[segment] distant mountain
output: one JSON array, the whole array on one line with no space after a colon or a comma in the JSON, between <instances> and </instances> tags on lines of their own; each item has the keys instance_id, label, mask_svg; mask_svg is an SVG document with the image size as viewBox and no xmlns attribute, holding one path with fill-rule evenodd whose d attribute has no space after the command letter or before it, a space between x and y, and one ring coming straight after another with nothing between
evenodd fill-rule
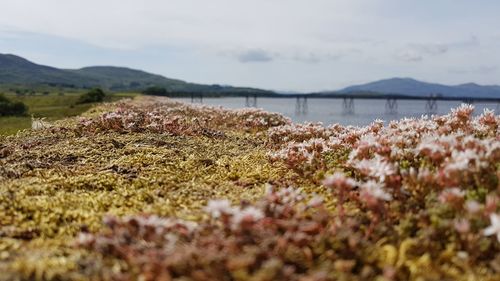
<instances>
[{"instance_id":1,"label":"distant mountain","mask_svg":"<svg viewBox=\"0 0 500 281\"><path fill-rule=\"evenodd\" d=\"M98 81L67 71L47 66L39 65L17 56L8 54L8 55L0 54L0 83L5 84L38 84L51 83L69 85L76 85L80 86L88 84L97 84Z\"/></svg>"},{"instance_id":2,"label":"distant mountain","mask_svg":"<svg viewBox=\"0 0 500 281\"><path fill-rule=\"evenodd\" d=\"M271 94L271 91L250 88L214 85L207 85L191 83L179 80L167 78L162 76L124 67L100 66L87 67L75 70L67 69L62 69L36 64L16 55L6 54L0 54L0 84L7 85L12 85L33 86L44 85L60 87L81 88L101 87L110 90L122 91L133 90L142 90L152 86L163 87L169 91L176 92L232 93L236 94L249 92L254 93Z\"/></svg>"},{"instance_id":3,"label":"distant mountain","mask_svg":"<svg viewBox=\"0 0 500 281\"><path fill-rule=\"evenodd\" d=\"M437 94L452 97L477 97L500 98L500 86L484 86L473 83L464 84L453 86L449 86L440 84L424 82L409 78L390 78L392 79L387 79L360 85L351 86L336 92L337 93L352 93L359 92L377 94L399 94L413 96L428 96L432 94Z\"/></svg>"}]
</instances>

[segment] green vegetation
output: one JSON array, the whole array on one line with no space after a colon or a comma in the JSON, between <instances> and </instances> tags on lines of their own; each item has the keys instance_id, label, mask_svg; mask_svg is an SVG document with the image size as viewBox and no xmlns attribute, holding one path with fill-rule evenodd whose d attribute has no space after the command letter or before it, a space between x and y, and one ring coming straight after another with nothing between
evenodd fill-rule
<instances>
[{"instance_id":1,"label":"green vegetation","mask_svg":"<svg viewBox=\"0 0 500 281\"><path fill-rule=\"evenodd\" d=\"M165 96L169 95L166 89L161 87L156 87L156 86L154 87L149 87L143 91L143 94L148 95Z\"/></svg>"},{"instance_id":2,"label":"green vegetation","mask_svg":"<svg viewBox=\"0 0 500 281\"><path fill-rule=\"evenodd\" d=\"M20 130L30 128L31 126L31 117L0 117L0 136L3 135L10 135L14 134Z\"/></svg>"},{"instance_id":3,"label":"green vegetation","mask_svg":"<svg viewBox=\"0 0 500 281\"><path fill-rule=\"evenodd\" d=\"M0 94L0 116L18 116L25 115L28 109L24 103L18 101L14 101L14 102L10 100L6 97L4 95Z\"/></svg>"},{"instance_id":4,"label":"green vegetation","mask_svg":"<svg viewBox=\"0 0 500 281\"><path fill-rule=\"evenodd\" d=\"M59 92L43 94L37 93L34 95L25 95L7 94L6 97L13 102L20 102L24 104L28 107L28 110L24 116L10 117L0 117L0 135L9 135L14 134L20 130L26 129L31 127L31 116L38 118L45 117L47 121L53 121L73 116L77 116L91 108L96 103L89 103L79 104L80 98L80 94L76 93L69 93L61 95ZM130 98L138 95L134 93L113 93L106 96L103 100L108 102L115 101L125 98Z\"/></svg>"},{"instance_id":5,"label":"green vegetation","mask_svg":"<svg viewBox=\"0 0 500 281\"><path fill-rule=\"evenodd\" d=\"M80 96L79 100L77 102L78 104L93 103L98 102L102 102L104 99L106 95L100 88L95 88L93 89L92 89L86 93Z\"/></svg>"}]
</instances>

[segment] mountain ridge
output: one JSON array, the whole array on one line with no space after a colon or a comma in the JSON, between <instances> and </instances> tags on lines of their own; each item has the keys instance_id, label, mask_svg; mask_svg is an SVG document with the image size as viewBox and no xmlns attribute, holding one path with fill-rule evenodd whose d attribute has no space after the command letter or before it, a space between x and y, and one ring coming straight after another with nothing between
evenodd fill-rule
<instances>
[{"instance_id":1,"label":"mountain ridge","mask_svg":"<svg viewBox=\"0 0 500 281\"><path fill-rule=\"evenodd\" d=\"M19 56L11 54L0 54L0 84L9 85L28 85L32 86L43 85L76 88L82 88L101 87L110 90L118 91L143 90L149 87L162 87L171 92L189 92L220 93L272 93L272 91L264 90L248 87L239 87L190 83L182 80L169 78L160 75L147 72L126 67L106 66L91 66L78 69L63 69L37 64Z\"/></svg>"},{"instance_id":2,"label":"mountain ridge","mask_svg":"<svg viewBox=\"0 0 500 281\"><path fill-rule=\"evenodd\" d=\"M412 78L402 77L404 78L389 78L363 84L350 86L340 90L332 92L330 90L322 93L339 93L343 94L359 92L378 94L396 94L412 96L419 96L440 95L452 97L472 97L495 98L500 98L500 86L496 85L480 85L476 83L467 83L456 85L447 85L436 83L423 82Z\"/></svg>"}]
</instances>

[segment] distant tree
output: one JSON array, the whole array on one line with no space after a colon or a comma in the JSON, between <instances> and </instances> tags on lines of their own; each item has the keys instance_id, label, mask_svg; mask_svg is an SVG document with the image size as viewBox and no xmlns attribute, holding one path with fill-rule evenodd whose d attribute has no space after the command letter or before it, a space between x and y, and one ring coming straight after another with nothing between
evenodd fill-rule
<instances>
[{"instance_id":1,"label":"distant tree","mask_svg":"<svg viewBox=\"0 0 500 281\"><path fill-rule=\"evenodd\" d=\"M25 96L25 95L27 91L28 90L19 89L17 89L15 90L16 96L21 97L21 96Z\"/></svg>"},{"instance_id":2,"label":"distant tree","mask_svg":"<svg viewBox=\"0 0 500 281\"><path fill-rule=\"evenodd\" d=\"M11 101L6 97L4 96L6 95L0 94L0 103L8 103Z\"/></svg>"},{"instance_id":3,"label":"distant tree","mask_svg":"<svg viewBox=\"0 0 500 281\"><path fill-rule=\"evenodd\" d=\"M24 115L26 114L28 109L26 105L24 103L20 102L13 102L6 97L4 95L0 94L0 116L19 116Z\"/></svg>"},{"instance_id":4,"label":"distant tree","mask_svg":"<svg viewBox=\"0 0 500 281\"><path fill-rule=\"evenodd\" d=\"M79 100L77 102L78 104L89 103L97 102L101 102L103 101L105 97L105 93L99 88L96 88L92 89L88 92L80 96Z\"/></svg>"},{"instance_id":5,"label":"distant tree","mask_svg":"<svg viewBox=\"0 0 500 281\"><path fill-rule=\"evenodd\" d=\"M154 86L156 87L150 87L144 90L143 93L143 94L148 95L153 95L166 96L168 93L166 89L162 87L158 87Z\"/></svg>"}]
</instances>

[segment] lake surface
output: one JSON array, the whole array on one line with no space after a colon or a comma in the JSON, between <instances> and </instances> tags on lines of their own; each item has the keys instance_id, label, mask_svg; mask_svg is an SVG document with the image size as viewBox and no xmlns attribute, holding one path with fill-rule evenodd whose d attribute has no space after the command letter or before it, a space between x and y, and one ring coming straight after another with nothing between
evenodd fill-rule
<instances>
[{"instance_id":1,"label":"lake surface","mask_svg":"<svg viewBox=\"0 0 500 281\"><path fill-rule=\"evenodd\" d=\"M322 122L326 125L337 123L344 125L358 125L360 126L369 124L376 119L381 119L385 121L396 120L406 117L419 117L425 114L431 113L426 108L426 101L418 100L397 100L397 111L390 112L391 110L386 107L386 100L370 100L358 99L353 101L353 113L346 112L342 99L331 99L311 98L307 99L306 111L302 104L298 106L296 98L258 98L256 107L261 108L267 111L277 112L289 117L295 122ZM201 103L213 106L221 106L227 108L243 108L248 107L246 97L224 97L222 98L203 98ZM432 113L441 115L449 113L451 108L457 107L462 103L458 101L437 101L437 109ZM500 107L497 103L475 103L475 114L482 114L484 107L494 110L498 115ZM176 98L175 100L191 103L191 98ZM252 107L254 100L250 98L249 102ZM200 103L200 100L194 100L194 103Z\"/></svg>"}]
</instances>

